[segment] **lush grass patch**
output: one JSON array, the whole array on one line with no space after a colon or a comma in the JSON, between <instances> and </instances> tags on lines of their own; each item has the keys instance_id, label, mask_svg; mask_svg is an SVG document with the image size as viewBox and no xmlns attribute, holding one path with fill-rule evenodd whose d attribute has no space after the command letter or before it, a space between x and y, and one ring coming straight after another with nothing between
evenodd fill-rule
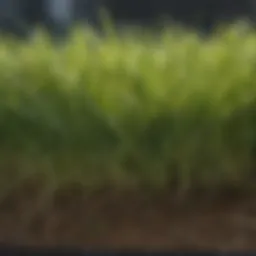
<instances>
[{"instance_id":1,"label":"lush grass patch","mask_svg":"<svg viewBox=\"0 0 256 256\"><path fill-rule=\"evenodd\" d=\"M36 173L45 174L55 184L74 181L95 189L104 185L125 187L138 186L151 186L163 188L173 186L185 191L193 187L218 188L222 186L232 186L244 189L254 185L254 159L256 140L256 34L232 28L227 31L206 40L194 34L164 32L160 39L154 40L147 35L118 37L112 36L99 40L88 32L85 36L77 30L64 47L55 48L45 36L38 36L33 42L23 43L7 40L0 43L0 113L1 177L2 187L9 187L10 182Z\"/></svg>"}]
</instances>

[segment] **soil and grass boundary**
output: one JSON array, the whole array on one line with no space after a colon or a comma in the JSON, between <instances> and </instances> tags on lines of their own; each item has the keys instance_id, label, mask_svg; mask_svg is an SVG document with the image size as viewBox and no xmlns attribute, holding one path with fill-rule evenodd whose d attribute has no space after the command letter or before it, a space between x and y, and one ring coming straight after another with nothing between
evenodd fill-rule
<instances>
[{"instance_id":1,"label":"soil and grass boundary","mask_svg":"<svg viewBox=\"0 0 256 256\"><path fill-rule=\"evenodd\" d=\"M233 27L206 39L194 33L167 30L155 39L147 32L135 34L128 33L119 37L110 32L109 36L99 39L91 30L84 34L77 29L64 45L56 47L46 35L40 34L30 42L20 42L10 39L2 40L0 46L0 241L17 244L72 245L107 248L161 248L168 249L197 248L242 249L255 247L255 197L256 107L256 33L239 27Z\"/></svg>"}]
</instances>

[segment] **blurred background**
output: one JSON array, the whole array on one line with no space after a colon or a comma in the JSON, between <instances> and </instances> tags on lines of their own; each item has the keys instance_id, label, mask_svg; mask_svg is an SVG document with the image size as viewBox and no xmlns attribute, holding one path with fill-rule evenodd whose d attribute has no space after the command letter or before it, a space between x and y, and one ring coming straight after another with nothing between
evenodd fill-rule
<instances>
[{"instance_id":1,"label":"blurred background","mask_svg":"<svg viewBox=\"0 0 256 256\"><path fill-rule=\"evenodd\" d=\"M255 22L256 12L256 0L0 0L0 31L14 34L23 37L29 36L37 25L46 27L51 34L55 36L65 35L72 24L76 23L85 24L89 24L95 27L100 27L99 11L101 7L108 11L115 24L150 25L155 24L159 19L178 22L190 26L198 28L204 31L209 31L219 22L224 22L229 23L235 19L246 18L247 20Z\"/></svg>"},{"instance_id":2,"label":"blurred background","mask_svg":"<svg viewBox=\"0 0 256 256\"><path fill-rule=\"evenodd\" d=\"M99 8L100 0L0 0L0 32L5 33L12 34L23 37L26 37L32 33L35 27L39 25L44 27L55 36L66 34L69 28L74 22L85 23L89 23L94 26L96 22L96 13Z\"/></svg>"}]
</instances>

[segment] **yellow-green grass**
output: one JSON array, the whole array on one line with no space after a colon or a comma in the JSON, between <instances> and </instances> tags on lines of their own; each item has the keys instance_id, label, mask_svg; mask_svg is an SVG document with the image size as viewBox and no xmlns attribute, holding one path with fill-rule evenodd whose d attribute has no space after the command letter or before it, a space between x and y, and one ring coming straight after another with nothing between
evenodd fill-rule
<instances>
[{"instance_id":1,"label":"yellow-green grass","mask_svg":"<svg viewBox=\"0 0 256 256\"><path fill-rule=\"evenodd\" d=\"M254 188L256 141L256 33L252 31L245 32L235 26L208 39L199 38L196 34L167 30L155 41L152 36L132 33L119 38L113 34L99 39L91 32L86 33L76 30L65 45L56 48L45 35L39 35L31 42L18 42L6 39L0 43L0 133L1 159L0 163L1 189L11 188L17 182L32 175L45 175L47 181L55 186L70 182L76 182L88 188L97 189L105 186L125 188L137 187L174 188L184 191L194 188L216 189L230 187L242 189Z\"/></svg>"}]
</instances>

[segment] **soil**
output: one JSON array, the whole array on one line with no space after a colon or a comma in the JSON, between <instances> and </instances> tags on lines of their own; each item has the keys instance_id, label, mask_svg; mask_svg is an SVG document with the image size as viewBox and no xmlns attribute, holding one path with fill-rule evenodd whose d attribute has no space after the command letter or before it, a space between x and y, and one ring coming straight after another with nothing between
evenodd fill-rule
<instances>
[{"instance_id":1,"label":"soil","mask_svg":"<svg viewBox=\"0 0 256 256\"><path fill-rule=\"evenodd\" d=\"M113 249L182 250L207 250L212 249L227 250L234 249L239 250L256 249L256 195L244 195L232 193L212 196L204 196L203 192L186 199L175 196L171 191L163 191L157 194L147 192L129 191L114 191L109 189L95 193L90 193L76 187L71 187L57 191L51 200L44 194L38 193L38 186L34 186L27 185L14 191L3 200L0 206L0 242L11 245L65 246L72 246L89 249Z\"/></svg>"}]
</instances>

